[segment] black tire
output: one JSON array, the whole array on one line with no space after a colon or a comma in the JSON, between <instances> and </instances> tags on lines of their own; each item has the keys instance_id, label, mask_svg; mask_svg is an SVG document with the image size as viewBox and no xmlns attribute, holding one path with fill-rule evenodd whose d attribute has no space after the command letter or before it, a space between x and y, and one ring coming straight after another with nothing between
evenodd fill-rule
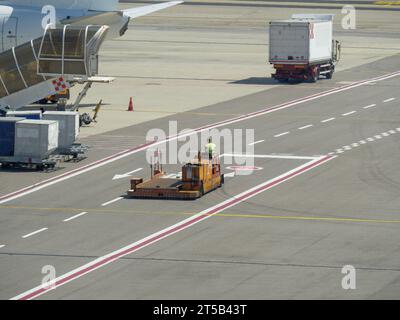
<instances>
[{"instance_id":1,"label":"black tire","mask_svg":"<svg viewBox=\"0 0 400 320\"><path fill-rule=\"evenodd\" d=\"M326 79L332 79L334 71L335 70L330 70L330 72L326 74Z\"/></svg>"},{"instance_id":2,"label":"black tire","mask_svg":"<svg viewBox=\"0 0 400 320\"><path fill-rule=\"evenodd\" d=\"M308 76L309 81L312 83L316 83L318 81L320 74L320 70L318 66L316 72L313 76L311 69Z\"/></svg>"},{"instance_id":3,"label":"black tire","mask_svg":"<svg viewBox=\"0 0 400 320\"><path fill-rule=\"evenodd\" d=\"M202 197L205 193L204 190L204 186L202 181L200 189L200 194Z\"/></svg>"}]
</instances>

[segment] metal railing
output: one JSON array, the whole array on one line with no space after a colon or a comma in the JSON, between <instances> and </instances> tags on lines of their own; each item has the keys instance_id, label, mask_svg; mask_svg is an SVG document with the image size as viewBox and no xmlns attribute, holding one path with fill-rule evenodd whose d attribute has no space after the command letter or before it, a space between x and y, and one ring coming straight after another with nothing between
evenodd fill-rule
<instances>
[{"instance_id":1,"label":"metal railing","mask_svg":"<svg viewBox=\"0 0 400 320\"><path fill-rule=\"evenodd\" d=\"M50 79L62 76L71 76L90 77L96 75L98 71L98 52L104 40L109 27L105 26L73 26L67 25L60 28L53 29L47 28L43 37L36 39L24 44L10 49L0 54L0 99Z\"/></svg>"}]
</instances>

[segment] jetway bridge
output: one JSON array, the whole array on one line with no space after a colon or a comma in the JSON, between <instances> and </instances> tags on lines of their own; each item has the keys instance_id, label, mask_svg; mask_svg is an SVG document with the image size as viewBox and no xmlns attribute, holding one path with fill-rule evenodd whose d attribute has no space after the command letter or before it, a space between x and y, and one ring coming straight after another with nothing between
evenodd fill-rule
<instances>
[{"instance_id":1,"label":"jetway bridge","mask_svg":"<svg viewBox=\"0 0 400 320\"><path fill-rule=\"evenodd\" d=\"M77 78L81 81L97 75L99 62L98 53L108 31L109 26L96 26L92 25L86 26L65 25L57 28L47 27L43 36L22 45L13 48L0 54L0 111L14 110L69 88L70 82Z\"/></svg>"}]
</instances>

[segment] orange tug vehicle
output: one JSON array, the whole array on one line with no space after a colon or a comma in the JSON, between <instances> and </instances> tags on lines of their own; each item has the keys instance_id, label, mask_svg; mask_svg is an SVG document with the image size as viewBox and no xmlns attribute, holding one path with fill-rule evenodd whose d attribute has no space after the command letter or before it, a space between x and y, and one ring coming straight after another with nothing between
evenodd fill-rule
<instances>
[{"instance_id":1,"label":"orange tug vehicle","mask_svg":"<svg viewBox=\"0 0 400 320\"><path fill-rule=\"evenodd\" d=\"M142 178L131 178L131 188L127 193L128 198L154 199L181 200L194 200L200 198L205 194L221 187L224 183L224 176L221 172L220 157L214 156L210 159L207 153L203 158L201 152L199 152L197 157L182 167L182 179L176 178L167 178L163 171L159 161L151 166L152 172L152 177L144 182Z\"/></svg>"}]
</instances>

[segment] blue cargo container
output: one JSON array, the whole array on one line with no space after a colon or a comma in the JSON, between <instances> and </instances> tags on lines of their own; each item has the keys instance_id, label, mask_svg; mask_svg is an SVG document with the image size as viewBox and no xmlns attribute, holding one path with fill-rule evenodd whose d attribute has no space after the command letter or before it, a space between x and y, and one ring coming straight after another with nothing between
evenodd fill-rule
<instances>
[{"instance_id":1,"label":"blue cargo container","mask_svg":"<svg viewBox=\"0 0 400 320\"><path fill-rule=\"evenodd\" d=\"M20 117L24 118L28 120L41 120L42 118L42 112L40 111L11 111L7 112L7 117Z\"/></svg>"},{"instance_id":2,"label":"blue cargo container","mask_svg":"<svg viewBox=\"0 0 400 320\"><path fill-rule=\"evenodd\" d=\"M18 121L24 120L24 118L5 117L1 118L0 119L0 157L10 157L14 156L15 133L15 128Z\"/></svg>"}]
</instances>

